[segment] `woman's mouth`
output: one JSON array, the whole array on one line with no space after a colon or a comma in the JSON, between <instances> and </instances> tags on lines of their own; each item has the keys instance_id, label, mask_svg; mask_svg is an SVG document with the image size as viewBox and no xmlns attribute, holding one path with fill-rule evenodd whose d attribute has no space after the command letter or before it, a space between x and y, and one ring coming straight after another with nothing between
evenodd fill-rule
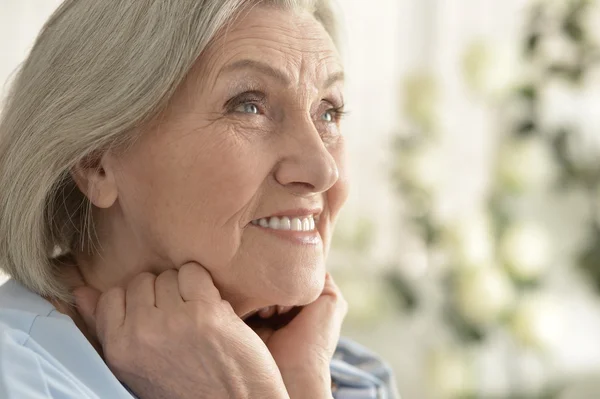
<instances>
[{"instance_id":1,"label":"woman's mouth","mask_svg":"<svg viewBox=\"0 0 600 399\"><path fill-rule=\"evenodd\" d=\"M316 218L312 215L302 217L290 217L284 216L280 217L276 216L254 220L251 223L256 226L274 230L306 232L314 231L318 222L318 215Z\"/></svg>"},{"instance_id":2,"label":"woman's mouth","mask_svg":"<svg viewBox=\"0 0 600 399\"><path fill-rule=\"evenodd\" d=\"M292 243L303 245L322 245L319 223L320 219L320 212L318 213L308 213L304 215L292 216L272 216L253 220L250 225Z\"/></svg>"}]
</instances>

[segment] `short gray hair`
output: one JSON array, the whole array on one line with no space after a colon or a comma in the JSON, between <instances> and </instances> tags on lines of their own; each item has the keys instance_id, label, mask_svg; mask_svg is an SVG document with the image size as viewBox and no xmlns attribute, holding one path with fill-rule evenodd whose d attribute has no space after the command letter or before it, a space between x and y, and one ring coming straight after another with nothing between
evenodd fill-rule
<instances>
[{"instance_id":1,"label":"short gray hair","mask_svg":"<svg viewBox=\"0 0 600 399\"><path fill-rule=\"evenodd\" d=\"M0 268L33 291L47 297L70 301L72 296L60 276L63 265L56 256L57 252L67 253L91 237L93 229L90 203L77 187L70 174L73 167L93 155L131 142L142 126L163 110L206 46L217 33L248 7L261 3L279 7L308 9L324 26L337 44L338 38L336 14L329 0L133 0L126 1L66 0L53 14L43 27L30 53L18 71L8 93L0 119Z\"/></svg>"}]
</instances>

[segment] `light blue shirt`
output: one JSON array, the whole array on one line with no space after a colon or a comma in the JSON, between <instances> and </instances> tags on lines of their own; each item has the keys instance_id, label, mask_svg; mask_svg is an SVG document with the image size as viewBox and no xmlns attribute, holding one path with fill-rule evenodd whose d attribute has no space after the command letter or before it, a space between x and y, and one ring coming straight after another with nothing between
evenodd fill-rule
<instances>
[{"instance_id":1,"label":"light blue shirt","mask_svg":"<svg viewBox=\"0 0 600 399\"><path fill-rule=\"evenodd\" d=\"M135 399L134 395L114 376L102 359L69 317L57 311L52 304L12 279L0 287L0 399ZM395 399L397 396L389 368L369 351L350 341L341 340L331 365L332 379L336 386L334 399Z\"/></svg>"}]
</instances>

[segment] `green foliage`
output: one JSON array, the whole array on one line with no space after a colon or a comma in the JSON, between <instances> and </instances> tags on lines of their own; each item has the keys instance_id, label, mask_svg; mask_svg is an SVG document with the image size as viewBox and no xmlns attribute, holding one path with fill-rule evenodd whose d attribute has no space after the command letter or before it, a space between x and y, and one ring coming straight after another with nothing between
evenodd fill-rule
<instances>
[{"instance_id":1,"label":"green foliage","mask_svg":"<svg viewBox=\"0 0 600 399\"><path fill-rule=\"evenodd\" d=\"M535 267L535 253L529 258L530 264L520 270L514 259L509 259L503 246L522 216L515 205L527 190L534 190L526 179L515 173L515 169L526 166L515 165L522 157L509 157L509 168L504 168L499 159L495 184L490 190L487 207L491 221L491 238L493 250L489 264L475 265L456 255L458 242L448 233L449 227L441 224L435 215L436 193L414 170L416 164L413 159L437 143L435 119L437 91L434 78L420 72L405 82L405 114L411 123L412 131L398 138L394 145L395 163L392 176L406 210L406 216L430 254L442 250L447 255L440 290L443 296L441 315L455 342L462 343L466 347L487 341L490 331L501 329L519 335L509 327L521 300L536 295L544 283L544 270ZM600 191L600 153L597 162L583 163L569 148L580 139L576 126L578 121L567 121L561 126L546 127L542 112L544 91L549 84L559 82L574 88L581 87L587 77L600 63L599 38L595 38L586 29L584 19L594 2L587 0L565 0L561 13L548 11L557 4L541 0L531 7L522 42L524 60L532 72L530 77L514 90L508 98L506 105L518 105L523 112L507 121L511 129L500 139L509 152L535 140L542 145L557 172L551 176L553 185L557 190L577 190L586 194L592 215L589 221L589 235L576 260L592 282L593 286L600 292L600 207L597 203ZM482 270L494 271L481 280L497 288L495 307L498 315L481 320L471 317L461 305L464 276ZM467 49L463 62L467 83L475 89L488 62L489 53L484 43L476 42ZM417 308L422 305L420 289L400 275L392 275L387 279L401 301ZM506 275L517 298L507 309L499 305L502 297L499 280L503 280ZM572 51L562 57L549 57L545 52L546 43L557 38ZM553 398L558 396L560 381L554 381L539 398ZM517 391L507 398L521 398ZM535 337L535 332L526 331L527 337Z\"/></svg>"},{"instance_id":2,"label":"green foliage","mask_svg":"<svg viewBox=\"0 0 600 399\"><path fill-rule=\"evenodd\" d=\"M556 20L550 20L545 10L546 4L540 3L532 10L529 23L531 30L527 33L524 47L527 58L537 67L539 75L545 78L529 82L515 93L515 97L527 101L530 109L534 111L538 109L540 100L538 94L544 86L553 81L560 81L579 86L588 74L594 71L599 65L598 38L591 37L584 27L584 17L595 2L587 0L572 0L567 3L566 12ZM559 187L579 189L588 194L589 207L595 215L597 198L596 194L600 186L600 153L598 163L594 165L583 164L568 150L571 142L578 139L576 129L572 126L561 126L550 131L545 131L540 128L539 113L531 112L523 119L516 122L515 134L536 134L546 139L552 151L560 172L559 179ZM589 222L590 236L579 257L580 265L593 281L600 293L600 237L598 233L598 218L592 218ZM575 60L561 61L543 59L539 43L553 35L561 35L568 40L575 50ZM541 29L544 27L557 27L553 29Z\"/></svg>"}]
</instances>

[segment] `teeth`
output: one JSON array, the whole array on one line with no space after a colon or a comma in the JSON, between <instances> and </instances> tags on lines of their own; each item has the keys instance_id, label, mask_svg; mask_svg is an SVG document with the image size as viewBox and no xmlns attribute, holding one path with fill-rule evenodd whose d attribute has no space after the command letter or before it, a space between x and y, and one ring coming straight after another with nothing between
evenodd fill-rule
<instances>
[{"instance_id":1,"label":"teeth","mask_svg":"<svg viewBox=\"0 0 600 399\"><path fill-rule=\"evenodd\" d=\"M291 306L284 306L278 305L277 307L277 311L279 315L284 314L290 311L293 307Z\"/></svg>"},{"instance_id":2,"label":"teeth","mask_svg":"<svg viewBox=\"0 0 600 399\"><path fill-rule=\"evenodd\" d=\"M270 307L263 308L258 311L259 316L264 319L268 318L274 315L277 309L277 307L275 306L268 306Z\"/></svg>"},{"instance_id":3,"label":"teeth","mask_svg":"<svg viewBox=\"0 0 600 399\"><path fill-rule=\"evenodd\" d=\"M276 230L297 231L302 231L307 232L314 231L316 227L316 222L312 215L302 218L295 217L290 219L290 218L285 216L280 218L278 217L263 218L252 221L252 225L258 225L264 228L268 228Z\"/></svg>"},{"instance_id":4,"label":"teeth","mask_svg":"<svg viewBox=\"0 0 600 399\"><path fill-rule=\"evenodd\" d=\"M291 228L291 222L289 218L287 217L282 217L280 221L280 229L283 230L290 230Z\"/></svg>"},{"instance_id":5,"label":"teeth","mask_svg":"<svg viewBox=\"0 0 600 399\"><path fill-rule=\"evenodd\" d=\"M280 229L279 228L280 223L279 218L273 217L271 217L269 221L269 228L276 230Z\"/></svg>"},{"instance_id":6,"label":"teeth","mask_svg":"<svg viewBox=\"0 0 600 399\"><path fill-rule=\"evenodd\" d=\"M293 218L291 222L291 230L296 231L302 231L302 223L300 219L298 218Z\"/></svg>"}]
</instances>

